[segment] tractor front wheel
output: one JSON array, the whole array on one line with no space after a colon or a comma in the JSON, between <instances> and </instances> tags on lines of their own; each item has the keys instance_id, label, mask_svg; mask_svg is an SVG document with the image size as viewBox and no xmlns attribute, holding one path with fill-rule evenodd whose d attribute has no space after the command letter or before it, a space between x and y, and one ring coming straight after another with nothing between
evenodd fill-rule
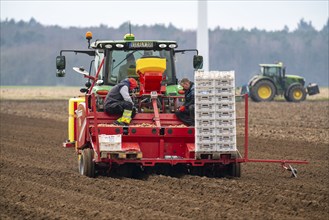
<instances>
[{"instance_id":1,"label":"tractor front wheel","mask_svg":"<svg viewBox=\"0 0 329 220\"><path fill-rule=\"evenodd\" d=\"M272 82L271 82L267 80L261 80L254 85L251 90L251 99L257 102L266 101L271 101L274 99L275 95L275 87Z\"/></svg>"},{"instance_id":2,"label":"tractor front wheel","mask_svg":"<svg viewBox=\"0 0 329 220\"><path fill-rule=\"evenodd\" d=\"M92 149L88 148L87 148L83 150L82 151L81 155L79 155L79 173L82 175L89 177L94 177L95 175L95 164L93 160L93 155L94 153Z\"/></svg>"},{"instance_id":3,"label":"tractor front wheel","mask_svg":"<svg viewBox=\"0 0 329 220\"><path fill-rule=\"evenodd\" d=\"M306 92L305 88L301 85L295 85L291 87L288 92L288 97L289 101L293 102L297 102L304 101L306 98Z\"/></svg>"}]
</instances>

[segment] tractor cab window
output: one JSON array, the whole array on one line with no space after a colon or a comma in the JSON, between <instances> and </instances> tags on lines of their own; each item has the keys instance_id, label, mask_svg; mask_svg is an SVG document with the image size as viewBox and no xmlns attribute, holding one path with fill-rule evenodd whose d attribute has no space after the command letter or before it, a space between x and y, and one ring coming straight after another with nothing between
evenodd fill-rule
<instances>
[{"instance_id":1,"label":"tractor cab window","mask_svg":"<svg viewBox=\"0 0 329 220\"><path fill-rule=\"evenodd\" d=\"M132 77L139 81L139 77L136 73L136 60L146 57L157 57L166 59L166 70L164 73L164 83L171 82L173 77L172 65L171 52L166 50L159 51L149 50L130 50L126 51L122 50L115 50L109 51L106 62L108 66L107 71L105 74L106 79L105 83L108 84L113 85L118 83L122 80L128 77Z\"/></svg>"},{"instance_id":2,"label":"tractor cab window","mask_svg":"<svg viewBox=\"0 0 329 220\"><path fill-rule=\"evenodd\" d=\"M103 51L99 50L96 51L94 66L95 73L96 73L104 57L104 55ZM103 79L101 74L99 75L99 79ZM103 71L103 66L100 71L100 73L104 72Z\"/></svg>"},{"instance_id":3,"label":"tractor cab window","mask_svg":"<svg viewBox=\"0 0 329 220\"><path fill-rule=\"evenodd\" d=\"M277 76L279 75L278 70L278 68L274 67L262 67L261 71L263 75L272 76Z\"/></svg>"}]
</instances>

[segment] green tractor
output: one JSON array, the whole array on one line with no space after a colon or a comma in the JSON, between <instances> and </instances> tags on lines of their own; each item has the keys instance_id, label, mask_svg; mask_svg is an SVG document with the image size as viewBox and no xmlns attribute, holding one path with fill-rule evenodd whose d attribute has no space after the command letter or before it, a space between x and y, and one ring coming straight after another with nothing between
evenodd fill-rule
<instances>
[{"instance_id":1,"label":"green tractor","mask_svg":"<svg viewBox=\"0 0 329 220\"><path fill-rule=\"evenodd\" d=\"M319 93L319 89L318 85L313 83L308 85L305 89L305 80L303 77L295 75L286 75L286 68L284 67L282 62L275 64L260 64L261 73L252 77L247 86L242 89L242 93L249 93L252 100L257 102L268 101L272 101L276 95L283 95L286 101L293 102L300 102L305 100L307 95L314 95Z\"/></svg>"},{"instance_id":2,"label":"green tractor","mask_svg":"<svg viewBox=\"0 0 329 220\"><path fill-rule=\"evenodd\" d=\"M65 73L66 59L63 53L87 54L91 57L89 72L82 67L75 67L72 69L90 79L85 83L86 88L79 90L83 93L87 93L92 88L90 92L96 94L97 104L97 110L103 110L103 100L100 96L106 94L114 86L127 77L139 79L139 77L136 73L136 60L144 58L150 58L165 59L166 63L166 69L163 74L163 78L160 84L164 87L164 91L165 96L181 96L182 88L178 82L175 65L175 59L177 54L184 54L187 52L197 53L193 57L193 66L194 70L202 68L203 64L203 57L198 55L198 49L193 49L177 50L178 45L175 41L161 40L135 40L135 36L130 33L125 35L123 40L97 40L91 44L92 32L86 32L86 38L88 41L88 50L60 50L60 56L56 57L57 77L64 77ZM172 99L168 98L164 103L167 111L175 112L175 104ZM93 79L92 75L97 73L98 79ZM93 86L90 80L94 80ZM145 111L151 110L145 107ZM179 98L178 103L183 101ZM151 101L148 98L147 100L143 102Z\"/></svg>"}]
</instances>

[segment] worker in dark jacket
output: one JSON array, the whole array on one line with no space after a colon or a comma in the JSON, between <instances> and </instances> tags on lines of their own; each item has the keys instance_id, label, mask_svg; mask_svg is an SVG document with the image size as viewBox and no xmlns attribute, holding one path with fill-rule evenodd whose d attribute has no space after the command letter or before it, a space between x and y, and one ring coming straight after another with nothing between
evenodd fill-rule
<instances>
[{"instance_id":1,"label":"worker in dark jacket","mask_svg":"<svg viewBox=\"0 0 329 220\"><path fill-rule=\"evenodd\" d=\"M120 84L115 85L108 93L105 100L104 109L107 114L122 114L122 117L121 117L114 122L114 124L121 125L126 125L130 124L131 120L134 116L135 115L135 111L133 111L134 107L134 104L129 94L129 91L131 91L137 87L137 81L133 78L128 78L123 80L119 83Z\"/></svg>"},{"instance_id":2,"label":"worker in dark jacket","mask_svg":"<svg viewBox=\"0 0 329 220\"><path fill-rule=\"evenodd\" d=\"M195 122L194 118L194 106L195 102L194 97L194 83L189 80L190 79L184 78L180 81L180 84L185 92L185 101L182 106L179 107L178 111L175 112L176 116L182 121L186 124L190 126L194 126Z\"/></svg>"}]
</instances>

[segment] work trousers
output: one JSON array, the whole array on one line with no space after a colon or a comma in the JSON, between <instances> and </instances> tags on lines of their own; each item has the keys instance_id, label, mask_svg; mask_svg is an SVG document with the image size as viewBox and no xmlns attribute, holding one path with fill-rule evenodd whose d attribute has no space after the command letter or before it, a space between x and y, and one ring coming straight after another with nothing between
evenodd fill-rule
<instances>
[{"instance_id":1,"label":"work trousers","mask_svg":"<svg viewBox=\"0 0 329 220\"><path fill-rule=\"evenodd\" d=\"M124 111L124 110L128 110L132 111L132 116L131 116L133 119L136 114L136 111L134 107L133 109L133 104L131 102L125 101L118 101L116 102L110 103L104 107L106 108L104 109L106 113L111 115L112 114L117 114L122 115Z\"/></svg>"},{"instance_id":2,"label":"work trousers","mask_svg":"<svg viewBox=\"0 0 329 220\"><path fill-rule=\"evenodd\" d=\"M190 105L186 110L182 112L180 111L176 111L175 114L181 121L190 126L194 126L195 124L195 118L194 109L194 105Z\"/></svg>"}]
</instances>

